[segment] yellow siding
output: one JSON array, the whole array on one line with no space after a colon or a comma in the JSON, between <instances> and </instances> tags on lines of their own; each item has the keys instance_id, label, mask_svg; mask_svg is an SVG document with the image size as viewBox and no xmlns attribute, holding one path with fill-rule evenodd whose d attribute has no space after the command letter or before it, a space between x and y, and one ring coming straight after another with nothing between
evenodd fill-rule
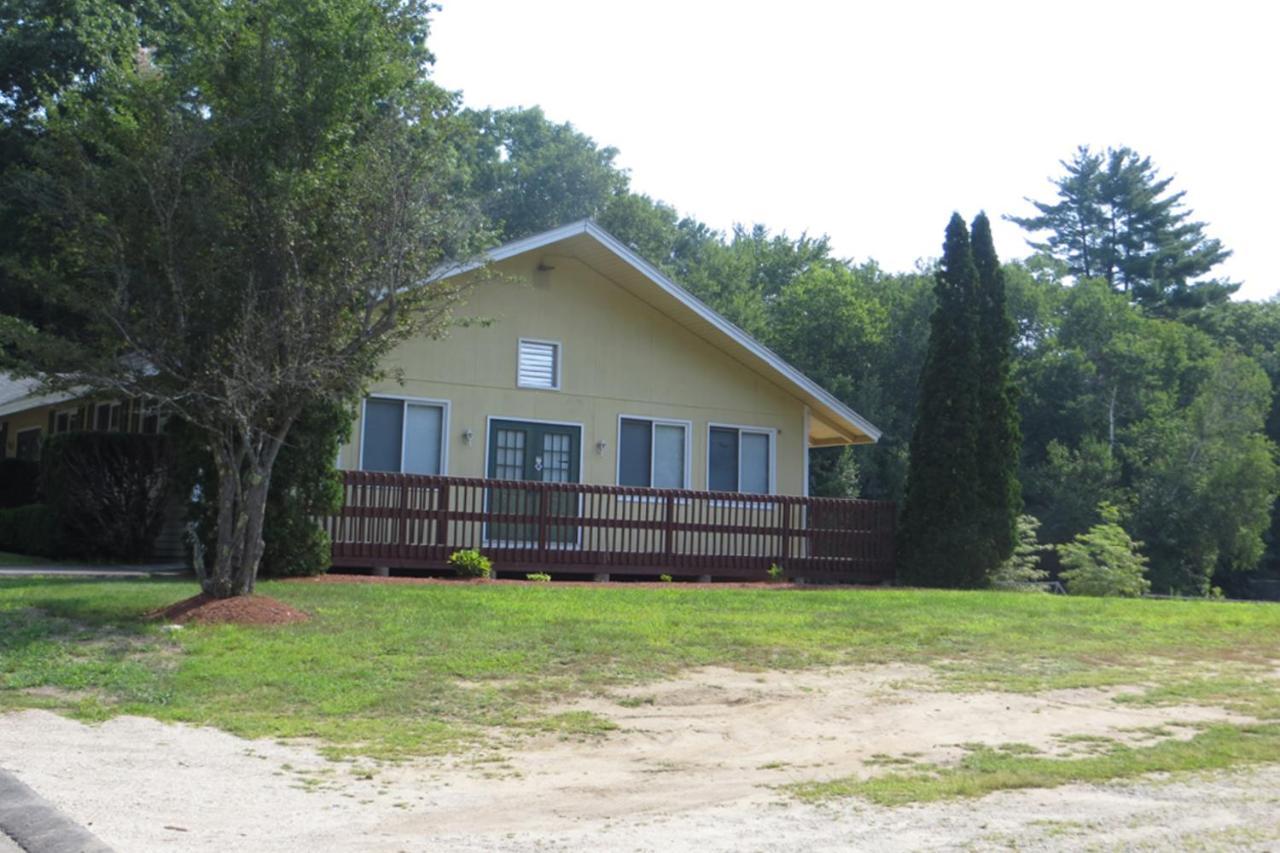
<instances>
[{"instance_id":1,"label":"yellow siding","mask_svg":"<svg viewBox=\"0 0 1280 853\"><path fill-rule=\"evenodd\" d=\"M68 407L69 403L56 406L46 406L8 415L0 416L0 422L7 423L7 432L6 445L3 449L3 458L12 458L16 455L17 447L17 433L33 427L39 427L41 431L40 436L42 441L47 435L50 411Z\"/></svg>"},{"instance_id":2,"label":"yellow siding","mask_svg":"<svg viewBox=\"0 0 1280 853\"><path fill-rule=\"evenodd\" d=\"M492 281L475 286L458 316L491 319L492 325L453 329L445 340L409 340L392 355L387 366L402 371L402 382L388 380L373 385L371 394L448 400L451 406L447 431L447 474L477 477L485 475L487 417L571 422L582 425L583 483L616 484L616 452L619 414L692 421L691 488L705 489L708 425L717 423L777 430L775 488L779 494L803 494L806 450L806 413L802 401L744 366L580 262L567 257L525 255L498 266L511 281ZM558 341L562 344L561 391L516 388L517 346L521 337ZM340 457L341 467L358 467L359 422ZM539 261L555 268L549 272L534 272ZM461 438L467 430L474 434L469 446Z\"/></svg>"}]
</instances>

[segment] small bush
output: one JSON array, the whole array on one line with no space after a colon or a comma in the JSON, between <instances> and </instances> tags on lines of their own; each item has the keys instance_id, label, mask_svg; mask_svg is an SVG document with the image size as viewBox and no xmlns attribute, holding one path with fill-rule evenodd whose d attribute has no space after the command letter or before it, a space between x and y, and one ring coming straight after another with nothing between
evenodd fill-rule
<instances>
[{"instance_id":1,"label":"small bush","mask_svg":"<svg viewBox=\"0 0 1280 853\"><path fill-rule=\"evenodd\" d=\"M772 582L780 582L783 578L784 570L779 564L773 563L766 572Z\"/></svg>"},{"instance_id":2,"label":"small bush","mask_svg":"<svg viewBox=\"0 0 1280 853\"><path fill-rule=\"evenodd\" d=\"M535 572L526 574L526 579L535 582L550 582L551 578L550 574L541 572Z\"/></svg>"},{"instance_id":3,"label":"small bush","mask_svg":"<svg viewBox=\"0 0 1280 853\"><path fill-rule=\"evenodd\" d=\"M37 502L39 474L39 464L33 461L13 458L14 459L0 459L0 510L31 504Z\"/></svg>"},{"instance_id":4,"label":"small bush","mask_svg":"<svg viewBox=\"0 0 1280 853\"><path fill-rule=\"evenodd\" d=\"M1132 539L1119 523L1120 515L1117 507L1104 502L1098 506L1103 521L1084 533L1078 534L1073 542L1057 546L1065 570L1060 575L1071 595L1099 596L1138 597L1149 591L1151 585L1145 576L1147 559L1137 551L1142 544Z\"/></svg>"},{"instance_id":5,"label":"small bush","mask_svg":"<svg viewBox=\"0 0 1280 853\"><path fill-rule=\"evenodd\" d=\"M1038 543L1039 520L1029 515L1021 515L1017 520L1017 543L1011 557L995 570L991 578L992 586L996 588L1011 589L1025 588L1025 585L1041 583L1048 579L1048 572L1040 568L1041 553L1050 547Z\"/></svg>"},{"instance_id":6,"label":"small bush","mask_svg":"<svg viewBox=\"0 0 1280 853\"><path fill-rule=\"evenodd\" d=\"M475 549L466 549L454 552L449 558L449 565L457 572L459 576L489 578L492 571L492 562Z\"/></svg>"},{"instance_id":7,"label":"small bush","mask_svg":"<svg viewBox=\"0 0 1280 853\"><path fill-rule=\"evenodd\" d=\"M46 504L29 504L24 506L0 510L0 549L28 555L51 557L61 556L64 540L54 512Z\"/></svg>"},{"instance_id":8,"label":"small bush","mask_svg":"<svg viewBox=\"0 0 1280 853\"><path fill-rule=\"evenodd\" d=\"M662 574L659 576L659 580L664 583L673 583L673 576L669 574Z\"/></svg>"}]
</instances>

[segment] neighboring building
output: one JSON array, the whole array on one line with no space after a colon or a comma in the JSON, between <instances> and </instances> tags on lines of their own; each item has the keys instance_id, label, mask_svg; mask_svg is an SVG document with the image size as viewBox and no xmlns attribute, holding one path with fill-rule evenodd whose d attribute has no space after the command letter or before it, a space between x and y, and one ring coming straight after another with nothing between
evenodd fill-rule
<instances>
[{"instance_id":1,"label":"neighboring building","mask_svg":"<svg viewBox=\"0 0 1280 853\"><path fill-rule=\"evenodd\" d=\"M612 236L590 222L579 222L505 245L489 254L496 276L473 287L457 317L481 321L452 330L443 340L419 339L403 343L385 364L400 377L376 383L361 408L350 443L341 450L338 467L378 471L793 495L807 495L809 448L875 442L880 432L857 413L663 275Z\"/></svg>"},{"instance_id":2,"label":"neighboring building","mask_svg":"<svg viewBox=\"0 0 1280 853\"><path fill-rule=\"evenodd\" d=\"M162 428L163 417L155 407L136 400L93 399L70 392L40 392L38 380L26 378L18 379L0 373L0 458L39 459L42 443L47 436L78 430L119 431L155 434Z\"/></svg>"}]
</instances>

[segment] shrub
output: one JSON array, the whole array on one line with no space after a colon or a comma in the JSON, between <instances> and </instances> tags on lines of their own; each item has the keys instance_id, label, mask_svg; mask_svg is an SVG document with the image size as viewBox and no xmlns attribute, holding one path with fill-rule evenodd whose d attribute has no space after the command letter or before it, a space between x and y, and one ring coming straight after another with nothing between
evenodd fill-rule
<instances>
[{"instance_id":1,"label":"shrub","mask_svg":"<svg viewBox=\"0 0 1280 853\"><path fill-rule=\"evenodd\" d=\"M1041 545L1038 541L1039 520L1029 515L1020 515L1017 521L1017 540L1013 554L995 570L991 577L992 585L997 588L1023 588L1028 584L1043 583L1048 577L1048 572L1039 567L1041 555L1049 546Z\"/></svg>"},{"instance_id":2,"label":"shrub","mask_svg":"<svg viewBox=\"0 0 1280 853\"><path fill-rule=\"evenodd\" d=\"M662 574L659 576L659 580L664 583L673 583L673 576L669 574Z\"/></svg>"},{"instance_id":3,"label":"shrub","mask_svg":"<svg viewBox=\"0 0 1280 853\"><path fill-rule=\"evenodd\" d=\"M28 555L51 557L61 556L64 539L60 534L60 527L53 511L46 504L29 504L24 506L0 510L0 549Z\"/></svg>"},{"instance_id":4,"label":"shrub","mask_svg":"<svg viewBox=\"0 0 1280 853\"><path fill-rule=\"evenodd\" d=\"M1060 575L1071 595L1139 597L1148 591L1151 585L1145 576L1147 559L1137 551L1141 543L1133 540L1119 523L1120 515L1117 507L1104 502L1098 506L1103 521L1084 533L1078 534L1073 542L1057 546L1065 570Z\"/></svg>"},{"instance_id":5,"label":"shrub","mask_svg":"<svg viewBox=\"0 0 1280 853\"><path fill-rule=\"evenodd\" d=\"M551 575L547 573L539 572L525 574L528 581L541 582L551 582Z\"/></svg>"},{"instance_id":6,"label":"shrub","mask_svg":"<svg viewBox=\"0 0 1280 853\"><path fill-rule=\"evenodd\" d=\"M783 578L784 570L779 564L773 563L766 572L772 582L780 582Z\"/></svg>"},{"instance_id":7,"label":"shrub","mask_svg":"<svg viewBox=\"0 0 1280 853\"><path fill-rule=\"evenodd\" d=\"M101 432L75 432L50 437L43 448L41 464L41 490L70 553L124 560L139 560L149 557L162 524L171 486L171 456L168 443L164 436Z\"/></svg>"},{"instance_id":8,"label":"shrub","mask_svg":"<svg viewBox=\"0 0 1280 853\"><path fill-rule=\"evenodd\" d=\"M0 459L0 509L4 509L28 505L36 502L38 496L39 464L33 461L13 458L14 459Z\"/></svg>"},{"instance_id":9,"label":"shrub","mask_svg":"<svg viewBox=\"0 0 1280 853\"><path fill-rule=\"evenodd\" d=\"M492 569L492 562L475 549L465 549L454 552L449 558L448 563L460 576L490 578Z\"/></svg>"}]
</instances>

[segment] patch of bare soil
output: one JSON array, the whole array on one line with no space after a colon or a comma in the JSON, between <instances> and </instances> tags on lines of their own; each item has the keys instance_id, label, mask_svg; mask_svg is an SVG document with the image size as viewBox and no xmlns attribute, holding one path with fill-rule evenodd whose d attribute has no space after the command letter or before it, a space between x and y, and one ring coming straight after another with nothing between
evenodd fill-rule
<instances>
[{"instance_id":1,"label":"patch of bare soil","mask_svg":"<svg viewBox=\"0 0 1280 853\"><path fill-rule=\"evenodd\" d=\"M278 625L306 621L310 618L307 614L273 598L255 595L218 598L202 593L148 614L151 619L180 624L194 623L203 624Z\"/></svg>"},{"instance_id":2,"label":"patch of bare soil","mask_svg":"<svg viewBox=\"0 0 1280 853\"><path fill-rule=\"evenodd\" d=\"M515 738L501 747L451 759L383 765L368 761L330 762L309 746L244 740L219 731L126 716L92 727L37 710L0 716L0 763L119 850L432 851L614 850L669 851L1005 849L1013 838L1021 849L1046 850L1115 847L1275 849L1280 837L1280 766L1180 780L1145 779L1119 784L998 793L981 799L892 808L851 801L815 806L795 802L777 787L782 783L885 772L907 761L944 761L962 754L964 743L1025 744L1051 754L1068 754L1102 738L1136 742L1191 735L1190 724L1233 717L1223 710L1203 707L1147 707L1113 701L1120 691L1072 690L1038 695L934 692L928 668L898 665L758 674L707 667L676 679L546 710L550 713L585 710L607 717L621 728L604 736Z\"/></svg>"}]
</instances>

